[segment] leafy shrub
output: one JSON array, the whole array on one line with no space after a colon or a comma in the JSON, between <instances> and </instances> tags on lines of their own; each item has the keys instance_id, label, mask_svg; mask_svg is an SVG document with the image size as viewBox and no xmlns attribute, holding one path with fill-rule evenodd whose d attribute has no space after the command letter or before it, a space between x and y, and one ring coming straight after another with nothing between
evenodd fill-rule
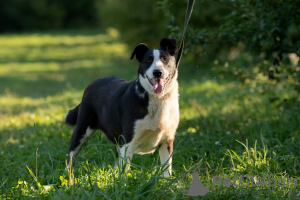
<instances>
[{"instance_id":1,"label":"leafy shrub","mask_svg":"<svg viewBox=\"0 0 300 200\"><path fill-rule=\"evenodd\" d=\"M124 41L131 46L136 45L142 42L148 44L150 48L154 46L154 47L158 47L160 38L167 36L166 30L167 22L165 18L162 10L158 10L155 6L157 1L153 0L138 0L140 1L132 0L125 1L119 0L105 0L101 5L100 11L101 15L102 23L105 27L113 27L118 29L121 34L120 39Z\"/></svg>"},{"instance_id":2,"label":"leafy shrub","mask_svg":"<svg viewBox=\"0 0 300 200\"><path fill-rule=\"evenodd\" d=\"M232 46L237 46L238 43L243 43L246 49L257 56L263 52L266 59L273 59L273 65L278 65L284 53L296 53L299 57L300 53L300 43L299 39L300 29L300 2L291 0L283 1L236 0L226 1L217 0L213 1L201 0L203 1L196 1L188 32L186 39L186 50L197 56L205 51L204 48L208 45L217 43L218 49L228 43ZM181 35L180 28L176 25L170 23L170 28L173 35ZM177 15L174 9L165 6L169 11L167 16L172 22ZM170 5L170 0L164 0L164 5ZM208 15L215 20L202 20L208 19Z\"/></svg>"}]
</instances>

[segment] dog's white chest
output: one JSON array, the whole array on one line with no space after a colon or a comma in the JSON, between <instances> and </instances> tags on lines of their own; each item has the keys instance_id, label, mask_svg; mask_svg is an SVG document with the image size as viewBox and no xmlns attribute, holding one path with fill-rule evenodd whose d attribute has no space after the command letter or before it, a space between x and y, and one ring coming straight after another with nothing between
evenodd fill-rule
<instances>
[{"instance_id":1,"label":"dog's white chest","mask_svg":"<svg viewBox=\"0 0 300 200\"><path fill-rule=\"evenodd\" d=\"M179 122L179 115L178 94L174 93L172 97L170 94L170 98L160 99L149 99L148 114L144 118L136 121L135 126L135 130L134 137L133 141L135 141L137 146L135 153L141 153L139 154L149 153L154 151L157 145L159 145L162 141L166 141L174 139L176 130Z\"/></svg>"}]
</instances>

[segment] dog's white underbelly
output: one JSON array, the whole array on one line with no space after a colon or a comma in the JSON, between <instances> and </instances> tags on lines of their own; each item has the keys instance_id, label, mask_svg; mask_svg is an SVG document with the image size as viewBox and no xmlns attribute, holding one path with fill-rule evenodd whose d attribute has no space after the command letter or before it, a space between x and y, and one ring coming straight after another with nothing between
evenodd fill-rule
<instances>
[{"instance_id":1,"label":"dog's white underbelly","mask_svg":"<svg viewBox=\"0 0 300 200\"><path fill-rule=\"evenodd\" d=\"M140 154L142 154L153 153L160 140L160 137L158 137L162 134L158 134L154 131L147 131L144 135L142 139L140 140L136 149L135 148L135 153Z\"/></svg>"}]
</instances>

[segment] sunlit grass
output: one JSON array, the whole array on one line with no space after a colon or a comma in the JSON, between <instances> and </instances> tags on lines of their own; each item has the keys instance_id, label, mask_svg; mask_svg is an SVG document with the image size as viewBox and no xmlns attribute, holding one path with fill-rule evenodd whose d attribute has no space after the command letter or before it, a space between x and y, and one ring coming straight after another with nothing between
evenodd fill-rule
<instances>
[{"instance_id":1,"label":"sunlit grass","mask_svg":"<svg viewBox=\"0 0 300 200\"><path fill-rule=\"evenodd\" d=\"M56 45L67 45L71 46L76 45L83 45L85 46L90 44L108 42L112 42L116 40L119 35L118 31L112 28L110 28L105 31L101 30L85 31L76 31L76 33L71 31L67 32L66 31L60 32L55 32L41 33L37 34L35 33L19 34L15 34L1 35L0 39L1 47L7 47L5 48L15 47L30 46L34 46L39 47L45 45L49 46ZM5 51L2 48L1 51Z\"/></svg>"}]
</instances>

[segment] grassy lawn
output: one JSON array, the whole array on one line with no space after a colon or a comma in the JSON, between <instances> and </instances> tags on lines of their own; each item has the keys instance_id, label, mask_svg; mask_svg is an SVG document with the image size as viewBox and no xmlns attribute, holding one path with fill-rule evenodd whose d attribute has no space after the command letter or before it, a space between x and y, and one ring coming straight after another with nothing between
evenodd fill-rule
<instances>
[{"instance_id":1,"label":"grassy lawn","mask_svg":"<svg viewBox=\"0 0 300 200\"><path fill-rule=\"evenodd\" d=\"M65 168L70 139L73 128L64 124L63 120L66 112L78 104L87 85L97 78L113 75L119 76L132 81L137 75L137 60L129 60L131 51L135 47L128 47L118 41L118 32L110 28L106 31L88 31L52 32L29 34L0 35L0 199L7 199L147 199L266 199L300 199L300 100L288 81L277 83L270 81L262 74L257 73L255 77L241 81L218 70L210 70L213 66L200 66L196 63L188 60L182 60L179 73L180 93L180 106L181 120L174 145L173 166L174 172L172 178L163 178L158 153L143 156L134 155L131 169L124 174L112 169L114 162L114 147L99 130L85 145L76 159L74 173L68 173ZM187 192L192 182L191 174L195 171L199 173L200 180L210 191L203 197L188 197ZM241 182L227 186L226 182L213 184L214 177L218 176L224 179L237 177ZM265 178L266 185L262 184L258 177ZM291 97L295 97L293 101L288 101ZM243 179L242 175L250 178Z\"/></svg>"}]
</instances>

